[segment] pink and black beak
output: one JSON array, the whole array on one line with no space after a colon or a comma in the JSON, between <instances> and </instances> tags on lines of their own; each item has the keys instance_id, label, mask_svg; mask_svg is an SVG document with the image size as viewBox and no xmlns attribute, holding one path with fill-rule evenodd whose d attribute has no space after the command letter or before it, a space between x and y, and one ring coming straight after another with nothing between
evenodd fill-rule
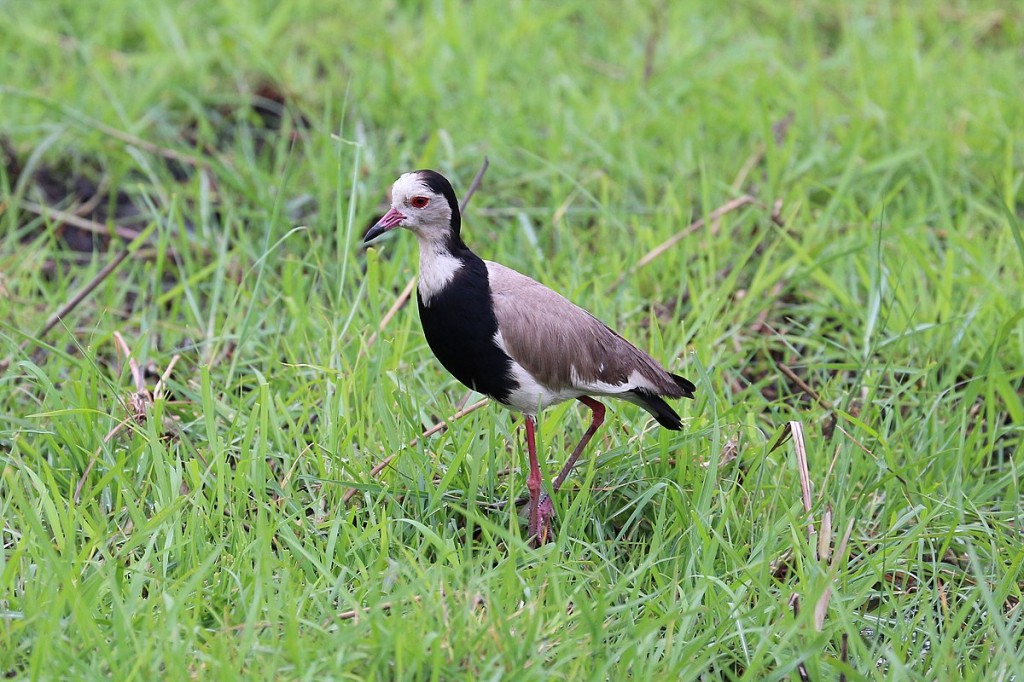
<instances>
[{"instance_id":1,"label":"pink and black beak","mask_svg":"<svg viewBox=\"0 0 1024 682\"><path fill-rule=\"evenodd\" d=\"M405 220L406 216L393 207L364 235L364 243L368 243L384 233L400 225L401 222Z\"/></svg>"}]
</instances>

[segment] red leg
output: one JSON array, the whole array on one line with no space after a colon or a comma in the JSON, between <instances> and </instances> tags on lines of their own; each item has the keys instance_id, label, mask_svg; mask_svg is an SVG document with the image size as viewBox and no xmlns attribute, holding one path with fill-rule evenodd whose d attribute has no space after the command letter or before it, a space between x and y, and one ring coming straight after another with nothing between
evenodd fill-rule
<instances>
[{"instance_id":1,"label":"red leg","mask_svg":"<svg viewBox=\"0 0 1024 682\"><path fill-rule=\"evenodd\" d=\"M557 492L577 462L584 449L604 421L605 407L597 401L587 396L583 396L577 399L592 410L592 421L590 426L574 449L563 468L553 483L553 491Z\"/></svg>"},{"instance_id":2,"label":"red leg","mask_svg":"<svg viewBox=\"0 0 1024 682\"><path fill-rule=\"evenodd\" d=\"M542 475L537 457L535 429L536 425L536 418L531 415L524 415L526 431L526 436L530 470L527 480L527 487L530 493L529 510L529 531L533 537L537 535L539 520L539 507L542 490Z\"/></svg>"}]
</instances>

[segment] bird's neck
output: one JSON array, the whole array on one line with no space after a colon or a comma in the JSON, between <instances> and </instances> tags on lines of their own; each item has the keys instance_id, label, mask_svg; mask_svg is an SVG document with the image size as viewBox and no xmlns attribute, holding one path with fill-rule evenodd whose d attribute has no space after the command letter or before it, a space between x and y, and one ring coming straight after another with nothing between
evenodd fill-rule
<instances>
[{"instance_id":1,"label":"bird's neck","mask_svg":"<svg viewBox=\"0 0 1024 682\"><path fill-rule=\"evenodd\" d=\"M419 273L418 292L424 305L429 306L431 300L450 285L456 276L471 261L480 258L467 248L458 236L445 239L419 238Z\"/></svg>"}]
</instances>

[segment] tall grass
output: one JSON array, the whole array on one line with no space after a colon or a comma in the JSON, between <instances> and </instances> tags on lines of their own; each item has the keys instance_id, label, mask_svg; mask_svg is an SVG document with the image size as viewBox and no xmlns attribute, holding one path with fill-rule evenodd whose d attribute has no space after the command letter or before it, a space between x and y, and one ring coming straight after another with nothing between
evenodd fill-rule
<instances>
[{"instance_id":1,"label":"tall grass","mask_svg":"<svg viewBox=\"0 0 1024 682\"><path fill-rule=\"evenodd\" d=\"M1024 15L1014 2L852 3L503 3L488 1L326 7L316 3L27 3L1 8L0 339L0 545L0 671L14 679L799 679L1020 679L1023 673L1020 459L1024 403L1024 249L1021 234ZM397 238L366 252L358 244L398 173L427 165L448 174L463 194L485 154L492 163L468 210L464 237L480 254L526 272L582 304L699 385L682 433L664 432L633 406L615 404L589 458L558 497L555 542L532 551L512 504L525 490L518 422L494 405L472 411L429 438L421 433L475 400L431 358L412 305L380 323L416 270L415 240ZM47 207L150 233L120 267L42 337L45 319L115 256L119 242L76 249L68 222ZM586 415L566 404L544 413L540 436L549 473L579 435ZM636 264L660 243L744 193L756 201L702 225L642 268ZM114 334L124 337L149 392L169 367L160 396L141 395ZM812 508L803 508L795 444L806 445ZM792 421L803 425L803 440L782 439Z\"/></svg>"}]
</instances>

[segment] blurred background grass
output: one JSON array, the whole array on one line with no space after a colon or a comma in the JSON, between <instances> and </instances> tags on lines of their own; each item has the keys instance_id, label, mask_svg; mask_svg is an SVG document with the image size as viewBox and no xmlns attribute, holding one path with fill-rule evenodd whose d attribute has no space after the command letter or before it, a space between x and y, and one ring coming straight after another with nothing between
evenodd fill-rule
<instances>
[{"instance_id":1,"label":"blurred background grass","mask_svg":"<svg viewBox=\"0 0 1024 682\"><path fill-rule=\"evenodd\" d=\"M1022 509L1018 473L1024 406L1021 198L1024 116L1024 13L1016 2L753 2L735 3L434 2L430 3L3 3L0 13L0 357L10 360L0 379L0 669L12 678L575 678L786 679L802 665L813 679L1010 679L1021 674ZM441 435L407 444L467 398L429 355L409 306L380 331L377 326L415 270L415 241L402 238L363 253L358 236L383 209L386 187L404 170L433 166L464 192L485 155L492 163L467 215L466 240L483 255L522 270L580 302L701 387L683 435L661 433L629 405L617 412L571 494L559 498L558 542L535 553L525 547L515 515L481 506L523 493L516 423L494 406L469 414ZM805 424L817 535L808 539L791 444L771 447L790 419ZM130 258L52 329L40 334L48 317L140 231ZM568 405L548 411L542 433L552 469L583 423ZM161 396L132 412L133 381L113 334L123 335L150 391L177 355ZM633 270L645 253L744 193L757 201L694 230L647 266ZM378 477L369 471L387 455L398 455ZM829 594L824 623L812 611Z\"/></svg>"}]
</instances>

